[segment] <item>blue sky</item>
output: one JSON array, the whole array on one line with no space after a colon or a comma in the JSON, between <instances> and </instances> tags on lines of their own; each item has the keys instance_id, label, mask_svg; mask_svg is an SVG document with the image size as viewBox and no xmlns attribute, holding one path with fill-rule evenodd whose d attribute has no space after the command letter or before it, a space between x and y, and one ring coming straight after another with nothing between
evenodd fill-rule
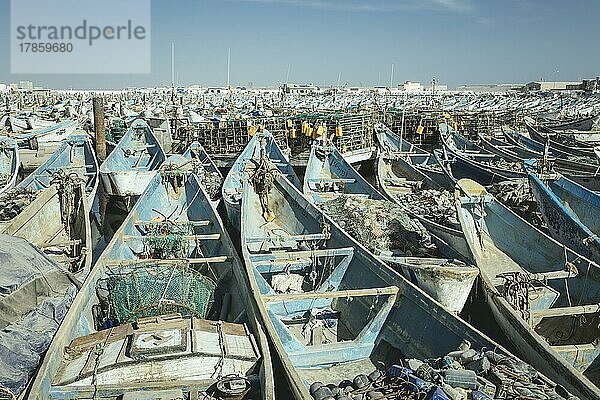
<instances>
[{"instance_id":1,"label":"blue sky","mask_svg":"<svg viewBox=\"0 0 600 400\"><path fill-rule=\"evenodd\" d=\"M237 85L275 85L284 81L290 64L289 82L335 85L340 73L342 85L388 85L390 80L390 65L394 63L394 84L409 80L429 82L432 77L453 87L465 83L526 82L543 78L547 80L575 80L600 75L600 54L598 50L600 1L596 0L241 0L202 1L198 0L152 0L152 73L136 75L11 75L9 65L9 0L0 0L0 53L0 83L29 79L38 84L54 88L116 88L126 86L166 85L170 83L170 43L174 40L176 47L177 80L179 84L225 85L227 49L231 47L231 83Z\"/></svg>"}]
</instances>

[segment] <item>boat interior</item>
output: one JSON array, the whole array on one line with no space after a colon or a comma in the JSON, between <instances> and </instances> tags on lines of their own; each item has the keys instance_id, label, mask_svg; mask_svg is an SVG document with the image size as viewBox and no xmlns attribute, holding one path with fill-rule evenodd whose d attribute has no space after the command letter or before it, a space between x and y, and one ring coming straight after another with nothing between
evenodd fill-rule
<instances>
[{"instance_id":1,"label":"boat interior","mask_svg":"<svg viewBox=\"0 0 600 400\"><path fill-rule=\"evenodd\" d=\"M132 124L129 130L123 137L116 148L106 160L103 166L108 170L117 171L130 169L152 171L157 169L165 159L164 153L156 137L143 119L137 119Z\"/></svg>"}]
</instances>

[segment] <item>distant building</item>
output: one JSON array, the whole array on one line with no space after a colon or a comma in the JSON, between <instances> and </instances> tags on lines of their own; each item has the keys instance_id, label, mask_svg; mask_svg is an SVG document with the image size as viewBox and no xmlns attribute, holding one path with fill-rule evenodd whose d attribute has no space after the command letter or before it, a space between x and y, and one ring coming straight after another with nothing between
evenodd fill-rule
<instances>
[{"instance_id":1,"label":"distant building","mask_svg":"<svg viewBox=\"0 0 600 400\"><path fill-rule=\"evenodd\" d=\"M432 92L434 89L436 93L439 92L444 92L448 91L448 86L444 84L437 84L433 85L424 85L423 87L423 91L426 92Z\"/></svg>"},{"instance_id":2,"label":"distant building","mask_svg":"<svg viewBox=\"0 0 600 400\"><path fill-rule=\"evenodd\" d=\"M0 92L6 92L10 90L10 87L8 85L1 83L0 84Z\"/></svg>"},{"instance_id":3,"label":"distant building","mask_svg":"<svg viewBox=\"0 0 600 400\"><path fill-rule=\"evenodd\" d=\"M398 89L403 91L410 92L421 92L423 88L420 82L417 82L405 81L405 83L398 86Z\"/></svg>"},{"instance_id":4,"label":"distant building","mask_svg":"<svg viewBox=\"0 0 600 400\"><path fill-rule=\"evenodd\" d=\"M582 90L582 82L561 82L539 81L527 83L523 88L528 91L542 91L565 90Z\"/></svg>"},{"instance_id":5,"label":"distant building","mask_svg":"<svg viewBox=\"0 0 600 400\"><path fill-rule=\"evenodd\" d=\"M587 79L583 80L582 85L582 90L589 91L593 91L600 90L600 77L596 77L595 79Z\"/></svg>"},{"instance_id":6,"label":"distant building","mask_svg":"<svg viewBox=\"0 0 600 400\"><path fill-rule=\"evenodd\" d=\"M319 88L314 85L310 84L304 84L300 85L294 84L291 85L285 84L284 83L283 88L284 93L293 94L313 94L318 92Z\"/></svg>"},{"instance_id":7,"label":"distant building","mask_svg":"<svg viewBox=\"0 0 600 400\"><path fill-rule=\"evenodd\" d=\"M30 91L32 91L34 87L32 82L30 81L20 81L19 84L18 88L21 90Z\"/></svg>"}]
</instances>

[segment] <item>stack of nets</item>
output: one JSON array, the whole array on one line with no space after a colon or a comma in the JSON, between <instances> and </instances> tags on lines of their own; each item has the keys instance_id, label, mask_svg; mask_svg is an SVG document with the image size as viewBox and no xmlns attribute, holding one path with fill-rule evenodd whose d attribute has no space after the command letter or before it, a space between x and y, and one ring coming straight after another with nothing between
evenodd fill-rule
<instances>
[{"instance_id":1,"label":"stack of nets","mask_svg":"<svg viewBox=\"0 0 600 400\"><path fill-rule=\"evenodd\" d=\"M7 191L0 196L0 221L8 221L20 214L28 205L32 203L39 193L40 192L27 188L14 188Z\"/></svg>"},{"instance_id":2,"label":"stack of nets","mask_svg":"<svg viewBox=\"0 0 600 400\"><path fill-rule=\"evenodd\" d=\"M422 190L416 190L410 193L396 196L398 201L414 214L422 216L428 220L445 226L454 227L460 226L454 202L454 196L452 192L448 190L424 189Z\"/></svg>"},{"instance_id":3,"label":"stack of nets","mask_svg":"<svg viewBox=\"0 0 600 400\"><path fill-rule=\"evenodd\" d=\"M169 220L149 225L147 233L143 239L146 254L150 257L159 259L178 258L183 258L187 257L189 249L189 243L185 236L193 233L193 228L192 224L186 223L174 223Z\"/></svg>"},{"instance_id":4,"label":"stack of nets","mask_svg":"<svg viewBox=\"0 0 600 400\"><path fill-rule=\"evenodd\" d=\"M394 250L398 250L408 255L416 255L431 254L434 250L434 246L431 241L431 237L419 221L411 219L400 206L388 201L366 199L362 197L343 195L321 204L322 210L338 223L344 230L375 254L384 254Z\"/></svg>"},{"instance_id":5,"label":"stack of nets","mask_svg":"<svg viewBox=\"0 0 600 400\"><path fill-rule=\"evenodd\" d=\"M212 304L216 285L211 279L191 269L186 265L175 265L152 265L127 269L114 273L108 273L106 277L98 282L99 292L106 293L106 297L102 298L107 314L108 319L115 325L134 322L141 318L176 313L186 316L193 316L199 318L205 318Z\"/></svg>"}]
</instances>

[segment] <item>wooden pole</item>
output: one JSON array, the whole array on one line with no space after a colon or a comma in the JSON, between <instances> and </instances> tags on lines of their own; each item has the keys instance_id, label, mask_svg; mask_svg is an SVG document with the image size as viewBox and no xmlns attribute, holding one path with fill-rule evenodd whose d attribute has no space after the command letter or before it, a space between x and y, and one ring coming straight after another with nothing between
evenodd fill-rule
<instances>
[{"instance_id":1,"label":"wooden pole","mask_svg":"<svg viewBox=\"0 0 600 400\"><path fill-rule=\"evenodd\" d=\"M96 149L96 154L101 164L106 158L106 142L105 137L104 116L104 108L103 99L100 97L94 97L93 100L94 125L95 127Z\"/></svg>"}]
</instances>

